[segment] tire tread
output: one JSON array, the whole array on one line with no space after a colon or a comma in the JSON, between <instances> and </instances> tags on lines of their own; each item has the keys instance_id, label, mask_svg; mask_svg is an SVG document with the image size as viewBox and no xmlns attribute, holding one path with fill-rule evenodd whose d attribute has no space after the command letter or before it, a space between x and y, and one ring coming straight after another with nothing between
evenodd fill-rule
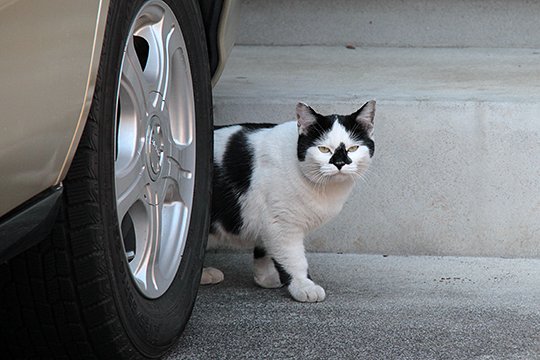
<instances>
[{"instance_id":1,"label":"tire tread","mask_svg":"<svg viewBox=\"0 0 540 360\"><path fill-rule=\"evenodd\" d=\"M6 358L55 359L137 359L145 356L129 339L120 316L113 293L114 274L111 274L106 254L109 248L103 225L102 208L108 205L101 202L103 192L112 192L110 186L100 180L104 175L100 166L100 151L103 144L97 119L103 116L108 99L105 95L110 94L110 69L104 67L103 63L112 63L114 58L104 45L101 57L91 109L78 148L64 182L64 197L59 217L51 233L44 241L0 266L0 345ZM111 29L111 19L119 19L120 11L130 13L136 1L111 1L106 27ZM204 80L209 103L207 118L211 120L211 103L210 80L208 76ZM116 34L106 30L104 44L109 43ZM207 199L211 187L208 182L204 189ZM198 249L197 253L204 253L204 242ZM208 217L201 221L207 226ZM189 311L193 303L191 298L189 305ZM198 260L202 265L202 254ZM208 150L211 157L211 143ZM190 256L187 248L185 256ZM211 161L207 166L211 169Z\"/></svg>"}]
</instances>

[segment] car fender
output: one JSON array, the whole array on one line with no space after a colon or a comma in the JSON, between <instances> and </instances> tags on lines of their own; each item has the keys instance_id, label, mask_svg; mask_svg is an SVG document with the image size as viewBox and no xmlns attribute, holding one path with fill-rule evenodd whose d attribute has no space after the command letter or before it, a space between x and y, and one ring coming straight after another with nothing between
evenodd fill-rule
<instances>
[{"instance_id":1,"label":"car fender","mask_svg":"<svg viewBox=\"0 0 540 360\"><path fill-rule=\"evenodd\" d=\"M9 190L3 192L0 207L0 217L40 192L60 183L67 171L73 157L88 115L96 79L109 4L109 0L66 0L44 1L20 0L0 0L0 108L1 112L0 129L0 164L2 171L0 178L0 188Z\"/></svg>"}]
</instances>

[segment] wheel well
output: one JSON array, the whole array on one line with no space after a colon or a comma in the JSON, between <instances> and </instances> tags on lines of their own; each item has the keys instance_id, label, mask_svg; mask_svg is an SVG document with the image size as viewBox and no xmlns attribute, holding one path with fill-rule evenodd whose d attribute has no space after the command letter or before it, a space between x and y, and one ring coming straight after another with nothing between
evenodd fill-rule
<instances>
[{"instance_id":1,"label":"wheel well","mask_svg":"<svg viewBox=\"0 0 540 360\"><path fill-rule=\"evenodd\" d=\"M220 19L223 6L223 0L199 0L199 5L201 9L202 18L204 25L207 44L211 75L212 76L214 75L218 67L220 59L219 57L218 38L218 32Z\"/></svg>"}]
</instances>

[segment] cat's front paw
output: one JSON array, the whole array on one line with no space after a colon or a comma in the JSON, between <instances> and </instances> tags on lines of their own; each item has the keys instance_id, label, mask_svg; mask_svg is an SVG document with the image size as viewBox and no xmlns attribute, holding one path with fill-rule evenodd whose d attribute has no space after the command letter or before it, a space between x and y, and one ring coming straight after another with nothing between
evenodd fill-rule
<instances>
[{"instance_id":1,"label":"cat's front paw","mask_svg":"<svg viewBox=\"0 0 540 360\"><path fill-rule=\"evenodd\" d=\"M302 302L319 302L324 300L326 296L324 289L310 280L306 279L307 280L293 280L288 287L289 292L293 298L297 301Z\"/></svg>"}]
</instances>

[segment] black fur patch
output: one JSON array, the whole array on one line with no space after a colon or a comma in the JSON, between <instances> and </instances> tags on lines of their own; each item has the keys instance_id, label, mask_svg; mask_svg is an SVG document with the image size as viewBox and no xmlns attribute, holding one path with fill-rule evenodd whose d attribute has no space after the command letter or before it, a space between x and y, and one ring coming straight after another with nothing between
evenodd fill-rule
<instances>
[{"instance_id":1,"label":"black fur patch","mask_svg":"<svg viewBox=\"0 0 540 360\"><path fill-rule=\"evenodd\" d=\"M330 131L335 120L330 116L324 116L315 113L314 116L316 117L317 121L311 125L308 129L307 134L303 134L299 135L297 147L297 154L299 161L305 161L306 151L311 147L321 138L328 132Z\"/></svg>"},{"instance_id":2,"label":"black fur patch","mask_svg":"<svg viewBox=\"0 0 540 360\"><path fill-rule=\"evenodd\" d=\"M242 128L248 131L252 131L256 130L272 128L276 126L278 124L264 123L243 123L245 124L241 124Z\"/></svg>"},{"instance_id":3,"label":"black fur patch","mask_svg":"<svg viewBox=\"0 0 540 360\"><path fill-rule=\"evenodd\" d=\"M244 123L242 124L219 125L215 125L213 130L217 130L233 126L240 126L244 129L249 131L254 130L272 128L276 126L278 124L266 123Z\"/></svg>"},{"instance_id":4,"label":"black fur patch","mask_svg":"<svg viewBox=\"0 0 540 360\"><path fill-rule=\"evenodd\" d=\"M356 119L358 112L347 116L338 116L338 120L345 128L354 140L361 142L366 146L367 146L370 152L370 157L372 157L374 153L375 147L374 141L369 137L368 129L366 129L363 125L358 123Z\"/></svg>"},{"instance_id":5,"label":"black fur patch","mask_svg":"<svg viewBox=\"0 0 540 360\"><path fill-rule=\"evenodd\" d=\"M259 259L265 257L266 255L266 250L264 248L257 246L254 249L254 257L255 259Z\"/></svg>"},{"instance_id":6,"label":"black fur patch","mask_svg":"<svg viewBox=\"0 0 540 360\"><path fill-rule=\"evenodd\" d=\"M226 231L235 234L239 234L243 221L241 217L241 207L239 197L249 189L253 167L253 150L249 143L245 131L238 131L230 137L226 147L221 167L214 163L214 174L212 204L212 223L211 230L215 230L215 223L220 222Z\"/></svg>"},{"instance_id":7,"label":"black fur patch","mask_svg":"<svg viewBox=\"0 0 540 360\"><path fill-rule=\"evenodd\" d=\"M291 283L292 279L292 277L283 267L280 263L278 263L274 258L272 259L277 270L279 274L280 281L283 285L287 285L287 286Z\"/></svg>"},{"instance_id":8,"label":"black fur patch","mask_svg":"<svg viewBox=\"0 0 540 360\"><path fill-rule=\"evenodd\" d=\"M226 179L223 169L215 164L214 163L213 185L212 208L210 233L216 233L216 223L219 222L226 231L236 234L238 234L243 223L241 216L241 209L238 197L230 183Z\"/></svg>"},{"instance_id":9,"label":"black fur patch","mask_svg":"<svg viewBox=\"0 0 540 360\"><path fill-rule=\"evenodd\" d=\"M237 192L241 194L245 193L249 187L253 170L253 149L249 143L246 133L242 131L239 131L231 136L227 144L222 161L222 165L226 178L231 184Z\"/></svg>"}]
</instances>

